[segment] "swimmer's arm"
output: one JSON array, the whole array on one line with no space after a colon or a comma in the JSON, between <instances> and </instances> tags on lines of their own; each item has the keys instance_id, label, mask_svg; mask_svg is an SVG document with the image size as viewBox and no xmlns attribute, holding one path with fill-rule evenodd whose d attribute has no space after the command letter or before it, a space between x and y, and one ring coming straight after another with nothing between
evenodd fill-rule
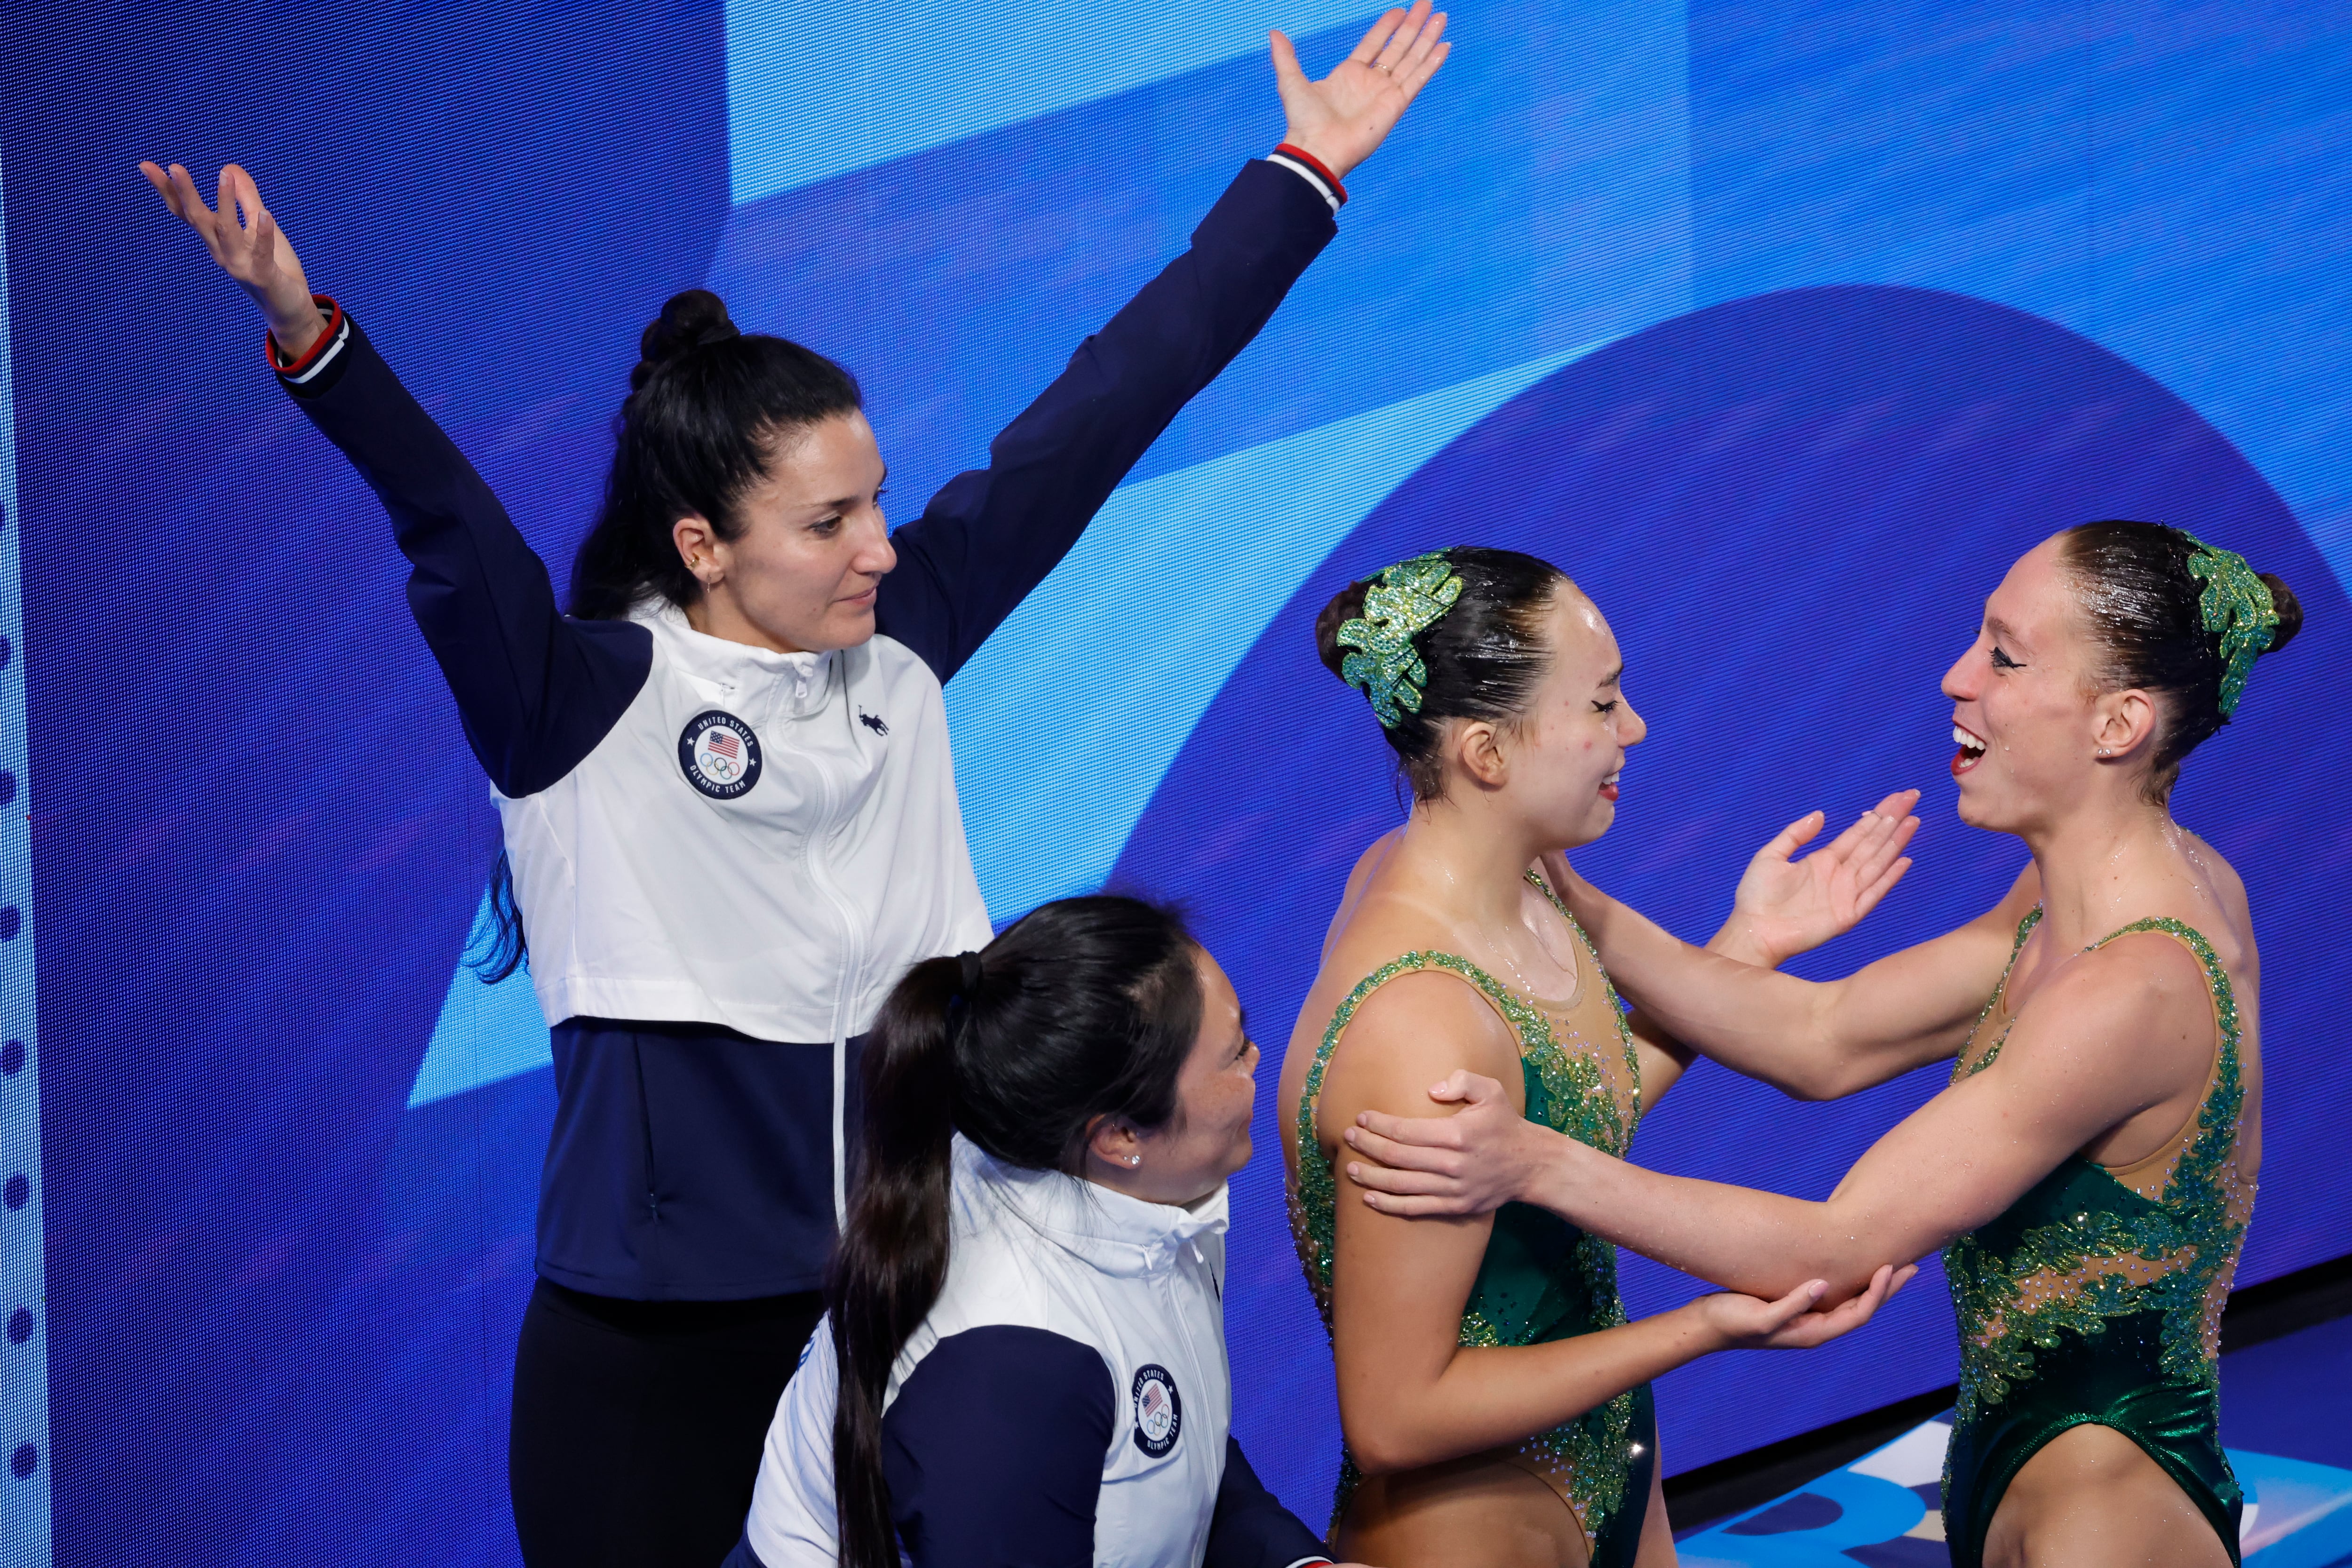
<instances>
[{"instance_id":1,"label":"swimmer's arm","mask_svg":"<svg viewBox=\"0 0 2352 1568\"><path fill-rule=\"evenodd\" d=\"M1334 1336L1341 1422L1357 1464L1371 1474L1414 1468L1526 1438L1709 1351L1737 1344L1811 1345L1862 1323L1896 1282L1882 1276L1874 1292L1832 1314L1810 1312L1816 1292L1804 1289L1770 1303L1716 1296L1636 1323L1540 1346L1481 1349L1458 1344L1461 1320L1491 1233L1489 1215L1417 1221L1373 1211L1343 1174L1337 1206ZM1403 976L1377 992L1351 1023L1327 1077L1319 1107L1323 1126L1344 1126L1360 1110L1386 1105L1409 1117L1444 1114L1421 1091L1431 1070L1465 1065L1517 1074L1516 1044L1490 1009L1460 982L1439 974Z\"/></svg>"},{"instance_id":2,"label":"swimmer's arm","mask_svg":"<svg viewBox=\"0 0 2352 1568\"><path fill-rule=\"evenodd\" d=\"M1637 912L1576 879L1569 884L1570 901L1594 941L1621 992L1667 1034L1710 1058L1801 1099L1826 1100L1854 1092L1957 1052L1998 981L2013 945L2017 923L2039 898L2038 878L2030 865L1999 905L1957 931L1888 956L1838 982L1808 982L1685 943Z\"/></svg>"},{"instance_id":3,"label":"swimmer's arm","mask_svg":"<svg viewBox=\"0 0 2352 1568\"><path fill-rule=\"evenodd\" d=\"M1459 1213L1498 1185L1511 1189L1496 1201L1531 1201L1613 1242L1729 1289L1771 1297L1810 1279L1826 1279L1828 1302L1857 1291L1885 1260L1914 1260L1996 1216L2066 1158L2132 1116L2176 1093L2190 1073L2201 1083L2212 1049L2210 1016L2193 963L2166 937L2178 957L2147 943L2119 944L2077 961L2038 993L1993 1065L1940 1093L1868 1150L1826 1201L1816 1202L1646 1171L1500 1113L1482 1087L1434 1140L1407 1120L1373 1115L1349 1132L1349 1179L1384 1209L1408 1215Z\"/></svg>"}]
</instances>

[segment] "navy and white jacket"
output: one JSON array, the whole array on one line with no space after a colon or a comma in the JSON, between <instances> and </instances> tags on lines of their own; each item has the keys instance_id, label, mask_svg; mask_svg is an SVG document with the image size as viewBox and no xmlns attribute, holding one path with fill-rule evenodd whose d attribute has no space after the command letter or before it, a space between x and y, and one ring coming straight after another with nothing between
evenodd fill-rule
<instances>
[{"instance_id":1,"label":"navy and white jacket","mask_svg":"<svg viewBox=\"0 0 2352 1568\"><path fill-rule=\"evenodd\" d=\"M1246 165L1194 233L1192 245L1077 351L1066 370L992 444L989 467L958 476L893 540L899 563L879 586L875 638L836 654L782 656L700 635L665 605L618 621L577 621L561 614L548 574L483 481L338 307L311 353L277 369L287 391L378 492L413 569L406 592L499 805L539 998L551 1027L559 1105L541 1184L537 1268L554 1283L601 1295L647 1300L736 1300L814 1289L835 1229L857 1043L891 986L913 962L983 945L992 931L964 843L940 688L1067 551L1087 521L1175 414L1249 342L1331 236L1341 192L1285 151Z\"/></svg>"},{"instance_id":2,"label":"navy and white jacket","mask_svg":"<svg viewBox=\"0 0 2352 1568\"><path fill-rule=\"evenodd\" d=\"M915 1568L1289 1568L1328 1561L1320 1542L1259 1484L1230 1434L1231 1393L1221 1304L1228 1197L1224 1189L1190 1208L1155 1205L1059 1173L1005 1166L958 1135L951 1164L950 1266L941 1296L898 1356L884 1399L883 1462L900 1543ZM827 1568L838 1562L832 1442L837 1373L829 1325L819 1325L772 1423L744 1538L726 1568Z\"/></svg>"}]
</instances>

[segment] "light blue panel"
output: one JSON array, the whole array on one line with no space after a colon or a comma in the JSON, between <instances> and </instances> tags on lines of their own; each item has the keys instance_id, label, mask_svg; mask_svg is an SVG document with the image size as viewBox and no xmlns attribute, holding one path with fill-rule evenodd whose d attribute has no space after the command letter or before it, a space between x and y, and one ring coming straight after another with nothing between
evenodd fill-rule
<instances>
[{"instance_id":1,"label":"light blue panel","mask_svg":"<svg viewBox=\"0 0 2352 1568\"><path fill-rule=\"evenodd\" d=\"M1817 0L1779 25L1763 25L1754 5L1707 0L1692 7L1696 235L1702 304L1811 283L1874 282L1944 289L2041 314L2116 353L2168 386L2229 437L2280 491L2344 584L2352 587L2352 488L2342 456L2352 390L2341 369L2352 346L2352 225L2344 221L2352 146L2352 36L2340 7L2209 5L2188 0L2077 0L2072 4L1953 5L1942 0Z\"/></svg>"},{"instance_id":2,"label":"light blue panel","mask_svg":"<svg viewBox=\"0 0 2352 1568\"><path fill-rule=\"evenodd\" d=\"M1228 1L1204 8L1052 0L986 14L887 0L731 0L726 9L731 197L740 205L1265 49L1267 27L1277 25L1295 38L1359 17L1368 25L1381 9L1361 0L1289 0L1278 9ZM1070 150L1069 157L1114 155L1102 149ZM1303 61L1318 75L1332 61Z\"/></svg>"},{"instance_id":3,"label":"light blue panel","mask_svg":"<svg viewBox=\"0 0 2352 1568\"><path fill-rule=\"evenodd\" d=\"M1381 500L1456 435L1545 375L1603 345L1596 343L1524 363L1124 488L1112 498L1066 559L987 642L947 689L958 784L976 870L992 914L1001 923L1046 900L1100 887L1170 764L1232 670L1304 580Z\"/></svg>"},{"instance_id":4,"label":"light blue panel","mask_svg":"<svg viewBox=\"0 0 2352 1568\"><path fill-rule=\"evenodd\" d=\"M411 1109L551 1065L549 1032L527 971L521 968L495 984L485 984L460 961L451 978L436 1023L407 1103ZM486 891L467 943L468 952L479 949L493 928Z\"/></svg>"},{"instance_id":5,"label":"light blue panel","mask_svg":"<svg viewBox=\"0 0 2352 1568\"><path fill-rule=\"evenodd\" d=\"M0 191L0 1563L8 1568L46 1568L51 1559L47 1318L32 865L29 839L30 794L25 700L22 601L7 281L5 193Z\"/></svg>"},{"instance_id":6,"label":"light blue panel","mask_svg":"<svg viewBox=\"0 0 2352 1568\"><path fill-rule=\"evenodd\" d=\"M2226 1452L2248 1500L2240 1534L2247 1568L2330 1568L2352 1557L2352 1472L2336 1467L2231 1448ZM2326 1399L2326 1394L2314 1389L2315 1397Z\"/></svg>"}]
</instances>

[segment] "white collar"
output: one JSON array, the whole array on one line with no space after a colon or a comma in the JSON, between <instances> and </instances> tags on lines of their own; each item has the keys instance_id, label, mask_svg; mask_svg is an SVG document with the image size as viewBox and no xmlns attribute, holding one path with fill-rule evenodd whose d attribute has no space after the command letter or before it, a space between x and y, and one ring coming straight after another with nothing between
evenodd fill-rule
<instances>
[{"instance_id":1,"label":"white collar","mask_svg":"<svg viewBox=\"0 0 2352 1568\"><path fill-rule=\"evenodd\" d=\"M693 628L682 608L655 595L634 605L629 618L648 626L664 644L670 658L688 673L726 688L729 700L754 689L770 692L785 716L801 717L823 709L830 692L835 653L778 652L708 635Z\"/></svg>"},{"instance_id":2,"label":"white collar","mask_svg":"<svg viewBox=\"0 0 2352 1568\"><path fill-rule=\"evenodd\" d=\"M1175 1265L1200 1237L1223 1236L1231 1217L1229 1184L1188 1206L1156 1204L1057 1172L1027 1170L1000 1162L959 1133L953 1140L953 1186L974 1201L1005 1212L1044 1237L1106 1274L1129 1277L1158 1273Z\"/></svg>"}]
</instances>

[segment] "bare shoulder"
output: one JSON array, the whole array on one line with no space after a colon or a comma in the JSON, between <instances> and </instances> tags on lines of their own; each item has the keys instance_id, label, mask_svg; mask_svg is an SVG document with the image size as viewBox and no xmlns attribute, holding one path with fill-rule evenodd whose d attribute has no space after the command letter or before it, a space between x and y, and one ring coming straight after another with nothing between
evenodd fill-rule
<instances>
[{"instance_id":1,"label":"bare shoulder","mask_svg":"<svg viewBox=\"0 0 2352 1568\"><path fill-rule=\"evenodd\" d=\"M2028 1079L2060 1089L2068 1097L2121 1117L2202 1084L2215 1047L2213 1016L2202 963L2181 942L2161 931L2124 935L2065 963L2024 1003L1998 1065L2011 1079Z\"/></svg>"},{"instance_id":2,"label":"bare shoulder","mask_svg":"<svg viewBox=\"0 0 2352 1568\"><path fill-rule=\"evenodd\" d=\"M2184 831L2185 847L2190 862L2206 885L2206 890L2221 913L2223 929L2204 932L2227 968L2250 974L2258 964L2247 893L2242 879L2227 858L2198 835Z\"/></svg>"},{"instance_id":3,"label":"bare shoulder","mask_svg":"<svg viewBox=\"0 0 2352 1568\"><path fill-rule=\"evenodd\" d=\"M1402 835L1402 826L1379 836L1363 850L1351 869L1328 929L1322 950L1328 961L1351 922L1362 900L1366 889L1392 854Z\"/></svg>"},{"instance_id":4,"label":"bare shoulder","mask_svg":"<svg viewBox=\"0 0 2352 1568\"><path fill-rule=\"evenodd\" d=\"M1517 1039L1490 1004L1470 981L1445 971L1432 969L1397 975L1366 996L1349 1021L1327 1068L1317 1121L1320 1130L1344 1127L1361 1110L1375 1110L1403 1117L1426 1117L1454 1113L1429 1099L1429 1089L1459 1068L1502 1080L1516 1096L1520 1090Z\"/></svg>"}]
</instances>

